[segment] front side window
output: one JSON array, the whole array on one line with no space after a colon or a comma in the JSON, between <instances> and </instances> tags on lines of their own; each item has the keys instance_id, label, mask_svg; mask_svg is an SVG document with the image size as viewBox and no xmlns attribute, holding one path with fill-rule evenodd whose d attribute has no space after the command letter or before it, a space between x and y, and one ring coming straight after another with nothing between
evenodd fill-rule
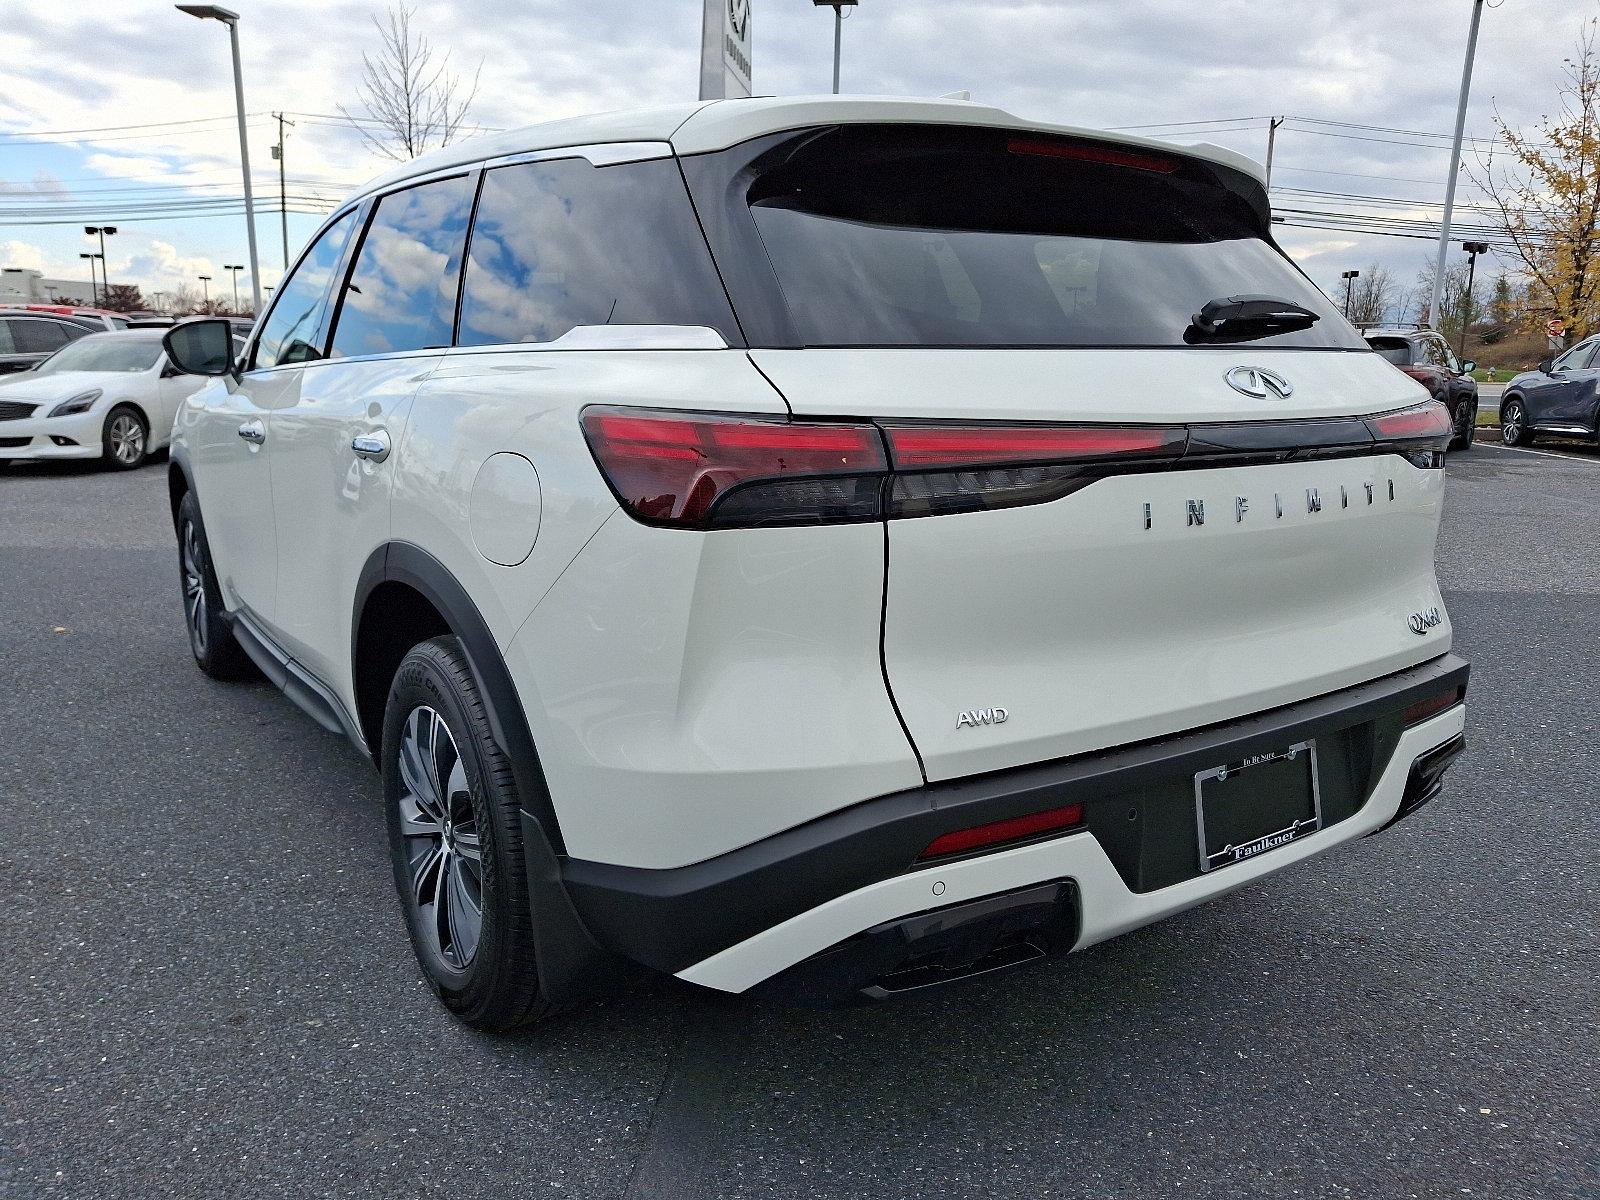
<instances>
[{"instance_id":1,"label":"front side window","mask_svg":"<svg viewBox=\"0 0 1600 1200\"><path fill-rule=\"evenodd\" d=\"M1264 235L1264 214L1253 208L1246 185L1199 161L1063 139L975 129L849 126L796 135L754 164L744 199L777 279L798 343L813 346L1186 346L1207 338L1193 318L1212 301L1245 294L1263 294L1307 310L1316 317L1303 328L1268 331L1247 340L1265 346L1359 349L1365 344L1334 307Z\"/></svg>"},{"instance_id":2,"label":"front side window","mask_svg":"<svg viewBox=\"0 0 1600 1200\"><path fill-rule=\"evenodd\" d=\"M463 297L459 343L465 345L549 342L582 325L649 324L706 326L717 329L731 342L736 340L731 312L676 163L667 158L597 168L580 157L495 168L486 172L474 227Z\"/></svg>"},{"instance_id":3,"label":"front side window","mask_svg":"<svg viewBox=\"0 0 1600 1200\"><path fill-rule=\"evenodd\" d=\"M343 357L448 347L451 343L461 258L472 208L474 176L463 175L409 188L381 198L362 242L338 311L330 355Z\"/></svg>"},{"instance_id":4,"label":"front side window","mask_svg":"<svg viewBox=\"0 0 1600 1200\"><path fill-rule=\"evenodd\" d=\"M355 224L356 211L352 210L329 227L306 254L286 283L281 286L257 341L253 368L263 368L309 361L321 357L318 333L321 327L331 281Z\"/></svg>"},{"instance_id":5,"label":"front side window","mask_svg":"<svg viewBox=\"0 0 1600 1200\"><path fill-rule=\"evenodd\" d=\"M1556 359L1552 369L1555 373L1582 369L1588 364L1590 356L1596 348L1600 346L1600 339L1582 342Z\"/></svg>"}]
</instances>

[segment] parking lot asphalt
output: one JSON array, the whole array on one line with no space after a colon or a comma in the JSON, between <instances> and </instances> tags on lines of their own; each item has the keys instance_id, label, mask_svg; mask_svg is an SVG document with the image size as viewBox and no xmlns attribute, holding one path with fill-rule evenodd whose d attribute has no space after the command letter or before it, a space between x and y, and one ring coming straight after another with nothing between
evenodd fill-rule
<instances>
[{"instance_id":1,"label":"parking lot asphalt","mask_svg":"<svg viewBox=\"0 0 1600 1200\"><path fill-rule=\"evenodd\" d=\"M1062 960L898 1005L820 1012L769 1007L660 980L511 1039L482 1036L454 1024L419 983L392 892L376 777L346 744L318 730L268 685L216 685L188 661L161 464L125 476L69 467L0 471L0 905L1 1197L712 1197L1600 1197L1600 768L1600 456L1551 457L1482 446L1451 459L1439 564L1460 651L1475 661L1466 754L1439 801L1405 824L1174 919Z\"/></svg>"}]
</instances>

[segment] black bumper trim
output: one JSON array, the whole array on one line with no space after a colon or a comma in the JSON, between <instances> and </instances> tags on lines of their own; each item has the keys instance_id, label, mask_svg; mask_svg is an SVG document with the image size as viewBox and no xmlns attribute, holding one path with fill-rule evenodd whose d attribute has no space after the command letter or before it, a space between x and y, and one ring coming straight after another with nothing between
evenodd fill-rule
<instances>
[{"instance_id":1,"label":"black bumper trim","mask_svg":"<svg viewBox=\"0 0 1600 1200\"><path fill-rule=\"evenodd\" d=\"M571 899L593 934L604 946L648 967L675 973L764 930L837 897L907 871L933 839L948 832L1154 785L1173 777L1381 717L1391 733L1379 767L1388 762L1405 708L1450 686L1466 687L1469 665L1449 653L1417 667L1296 704L1175 736L1051 762L934 784L866 801L705 861L671 869L646 869L565 858L561 868Z\"/></svg>"}]
</instances>

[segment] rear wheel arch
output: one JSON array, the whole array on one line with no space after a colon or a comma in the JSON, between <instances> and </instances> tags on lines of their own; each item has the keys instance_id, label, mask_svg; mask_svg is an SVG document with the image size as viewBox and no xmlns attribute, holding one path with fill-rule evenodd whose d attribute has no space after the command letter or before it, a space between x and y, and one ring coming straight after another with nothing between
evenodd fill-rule
<instances>
[{"instance_id":1,"label":"rear wheel arch","mask_svg":"<svg viewBox=\"0 0 1600 1200\"><path fill-rule=\"evenodd\" d=\"M560 869L564 843L518 692L490 628L463 586L438 559L413 543L393 542L372 551L357 581L352 630L352 681L358 707L357 718L375 761L381 766L384 711L396 670L409 651L420 642L446 633L458 639L482 697L493 737L511 766L522 810L524 854L536 938L541 991L559 1005L591 994L615 975L615 957L597 945L570 902Z\"/></svg>"}]
</instances>

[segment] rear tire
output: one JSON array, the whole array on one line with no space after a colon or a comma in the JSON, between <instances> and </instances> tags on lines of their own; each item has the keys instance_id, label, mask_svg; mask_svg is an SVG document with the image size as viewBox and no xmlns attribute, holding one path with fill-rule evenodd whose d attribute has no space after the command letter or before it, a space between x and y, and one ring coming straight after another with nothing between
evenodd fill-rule
<instances>
[{"instance_id":1,"label":"rear tire","mask_svg":"<svg viewBox=\"0 0 1600 1200\"><path fill-rule=\"evenodd\" d=\"M1531 443L1532 436L1528 429L1525 409L1520 400L1510 400L1503 405L1501 411L1501 435L1503 443L1508 446L1525 446Z\"/></svg>"},{"instance_id":2,"label":"rear tire","mask_svg":"<svg viewBox=\"0 0 1600 1200\"><path fill-rule=\"evenodd\" d=\"M384 719L381 765L395 881L417 962L440 1001L467 1025L488 1031L504 1031L545 1018L553 1011L540 992L521 831L519 799L511 766L493 738L485 704L458 639L440 636L415 647L403 658L390 689Z\"/></svg>"},{"instance_id":3,"label":"rear tire","mask_svg":"<svg viewBox=\"0 0 1600 1200\"><path fill-rule=\"evenodd\" d=\"M185 622L194 659L201 671L212 678L225 681L247 678L254 672L253 664L236 640L224 614L224 607L197 502L193 492L187 492L180 503L178 513L179 565L183 593Z\"/></svg>"},{"instance_id":4,"label":"rear tire","mask_svg":"<svg viewBox=\"0 0 1600 1200\"><path fill-rule=\"evenodd\" d=\"M130 405L119 405L108 412L102 435L102 460L109 468L121 470L133 470L144 464L148 456L149 429L144 417Z\"/></svg>"},{"instance_id":5,"label":"rear tire","mask_svg":"<svg viewBox=\"0 0 1600 1200\"><path fill-rule=\"evenodd\" d=\"M1474 443L1478 407L1476 403L1461 402L1458 406L1454 418L1454 435L1448 447L1450 451L1463 451L1470 450Z\"/></svg>"}]
</instances>

